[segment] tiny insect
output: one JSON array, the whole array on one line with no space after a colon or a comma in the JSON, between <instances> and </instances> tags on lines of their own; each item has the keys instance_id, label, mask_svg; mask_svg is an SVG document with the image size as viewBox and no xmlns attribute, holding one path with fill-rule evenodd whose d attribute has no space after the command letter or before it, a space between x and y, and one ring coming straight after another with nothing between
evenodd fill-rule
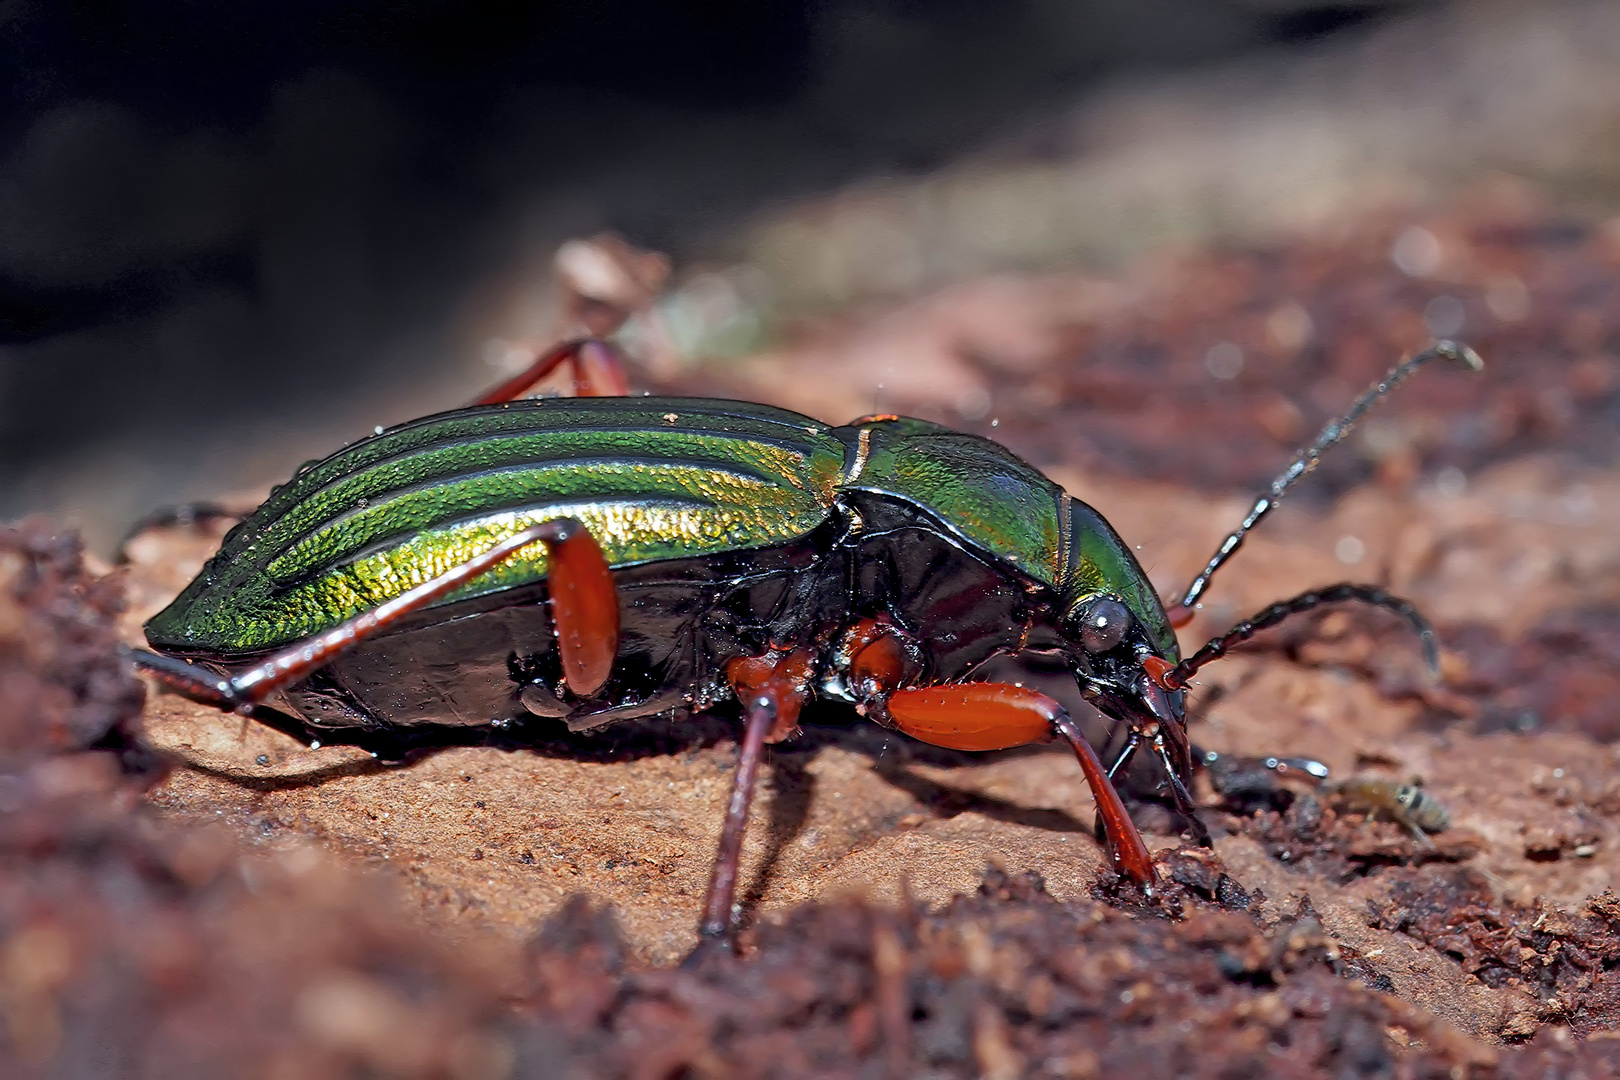
<instances>
[{"instance_id":1,"label":"tiny insect","mask_svg":"<svg viewBox=\"0 0 1620 1080\"><path fill-rule=\"evenodd\" d=\"M924 742L959 750L995 750L1058 738L1072 749L1094 795L1115 867L1146 890L1158 880L1154 862L1112 781L1144 748L1160 763L1171 798L1202 844L1210 841L1185 786L1192 771L1183 698L1193 675L1260 630L1328 603L1354 601L1394 611L1420 635L1431 670L1439 657L1430 626L1411 604L1373 585L1340 583L1276 602L1183 659L1172 627L1188 622L1211 579L1282 496L1378 400L1421 365L1440 358L1480 368L1472 350L1444 341L1396 366L1286 468L1167 613L1131 550L1102 516L995 442L918 420L872 415L837 428L767 405L703 399L606 396L519 400L538 377L571 363L579 394L622 393L628 382L608 345L589 340L560 346L468 408L422 418L369 437L305 467L227 535L219 552L172 604L145 625L151 651L129 651L138 668L192 699L245 713L266 702L295 714L320 741L358 743L444 728L517 730L534 716L584 733L620 722L662 722L736 701L744 721L736 769L699 929L702 940L727 946L734 924L741 844L766 744L792 737L804 702L827 697ZM1068 672L1080 696L1127 732L1118 756L1105 767L1064 705L1018 680L992 681L993 665Z\"/></svg>"},{"instance_id":2,"label":"tiny insect","mask_svg":"<svg viewBox=\"0 0 1620 1080\"><path fill-rule=\"evenodd\" d=\"M1362 773L1325 785L1324 791L1355 807L1377 813L1387 813L1391 819L1406 827L1421 845L1431 850L1435 847L1428 834L1444 832L1450 825L1448 808L1424 788L1419 777L1403 784L1393 778L1372 773Z\"/></svg>"}]
</instances>

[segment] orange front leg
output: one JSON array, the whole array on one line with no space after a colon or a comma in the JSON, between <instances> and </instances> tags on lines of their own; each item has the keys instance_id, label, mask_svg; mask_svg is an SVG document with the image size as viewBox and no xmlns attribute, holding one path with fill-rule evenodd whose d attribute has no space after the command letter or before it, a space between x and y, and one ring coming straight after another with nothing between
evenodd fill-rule
<instances>
[{"instance_id":1,"label":"orange front leg","mask_svg":"<svg viewBox=\"0 0 1620 1080\"><path fill-rule=\"evenodd\" d=\"M895 691L887 697L886 708L889 719L900 730L926 743L962 750L995 750L1048 739L1054 731L1070 743L1084 772L1101 814L1116 865L1139 885L1149 889L1157 879L1152 858L1116 790L1088 741L1060 703L1032 689L997 683L971 683Z\"/></svg>"},{"instance_id":2,"label":"orange front leg","mask_svg":"<svg viewBox=\"0 0 1620 1080\"><path fill-rule=\"evenodd\" d=\"M931 745L969 751L991 751L1029 744L1051 737L1054 718L1064 710L1055 700L1034 691L1005 684L987 683L967 683L898 691L888 696L887 709L890 719L901 731Z\"/></svg>"}]
</instances>

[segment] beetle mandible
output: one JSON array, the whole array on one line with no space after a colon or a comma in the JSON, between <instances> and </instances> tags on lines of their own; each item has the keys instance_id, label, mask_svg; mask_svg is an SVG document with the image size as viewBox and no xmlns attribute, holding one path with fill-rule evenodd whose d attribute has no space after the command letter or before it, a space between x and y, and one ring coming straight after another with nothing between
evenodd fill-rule
<instances>
[{"instance_id":1,"label":"beetle mandible","mask_svg":"<svg viewBox=\"0 0 1620 1080\"><path fill-rule=\"evenodd\" d=\"M380 731L500 724L526 713L563 719L575 731L739 700L744 722L736 771L699 930L704 941L729 941L743 834L765 744L790 736L804 701L816 695L852 702L864 715L927 743L963 750L998 750L1058 736L1072 748L1092 790L1116 868L1147 890L1157 881L1153 860L1111 781L1144 746L1161 762L1175 805L1207 844L1190 798L1183 690L1196 670L1260 629L1328 602L1357 601L1395 610L1421 634L1433 667L1434 637L1416 608L1374 586L1341 584L1274 604L1182 660L1174 633L1247 533L1373 403L1419 366L1438 357L1480 367L1471 349L1444 341L1397 366L1281 473L1168 614L1130 550L1103 517L995 442L919 420L877 415L835 428L781 409L727 400L600 396L521 400L543 373L568 362L582 394L624 394L627 385L607 345L590 341L562 345L471 407L422 418L369 437L301 469L233 530L199 576L145 628L152 651L129 650L137 667L198 701L246 712L267 701L291 710L329 742ZM987 664L1039 657L1067 667L1084 699L1128 730L1122 751L1106 768L1060 702L1017 683L983 681Z\"/></svg>"}]
</instances>

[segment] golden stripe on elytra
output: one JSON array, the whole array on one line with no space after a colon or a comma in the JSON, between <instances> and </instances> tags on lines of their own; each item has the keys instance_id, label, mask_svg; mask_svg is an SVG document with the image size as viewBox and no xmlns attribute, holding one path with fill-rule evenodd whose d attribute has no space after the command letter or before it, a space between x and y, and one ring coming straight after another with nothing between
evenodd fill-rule
<instances>
[{"instance_id":1,"label":"golden stripe on elytra","mask_svg":"<svg viewBox=\"0 0 1620 1080\"><path fill-rule=\"evenodd\" d=\"M523 432L493 437L471 454L463 443L422 448L405 459L391 458L376 462L357 472L326 483L283 514L272 530L282 536L302 534L306 529L319 529L299 543L308 543L326 529L364 512L353 508L343 512L321 527L319 519L326 517L332 503L408 496L423 477L434 487L453 486L458 480L491 473L526 471L578 471L581 457L567 457L530 462L502 460L528 443L567 447L569 440L554 440L541 433ZM830 498L838 466L813 461L810 476L805 476L806 454L772 443L731 437L660 432L654 432L665 451L661 456L677 459L684 455L730 459L760 471L765 477L747 477L759 483L781 482L799 490L812 489L818 497ZM676 466L699 472L733 472L718 462ZM626 438L643 433L626 431ZM437 461L446 468L434 468Z\"/></svg>"},{"instance_id":2,"label":"golden stripe on elytra","mask_svg":"<svg viewBox=\"0 0 1620 1080\"><path fill-rule=\"evenodd\" d=\"M350 510L304 538L268 564L265 571L276 581L295 581L321 566L402 528L431 529L459 513L470 512L489 500L478 493L478 486L489 484L511 485L517 478L533 476L528 487L543 488L545 473L556 474L570 467L566 463L537 469L515 469L476 474L458 484L416 489L367 507ZM591 476L605 478L633 477L636 483L635 490L588 492L552 492L565 497L674 498L698 499L721 506L745 506L756 511L791 514L809 502L831 500L836 477L836 462L830 459L808 477L815 489L807 499L804 480L795 475L792 488L753 475L703 466L640 462L615 463L594 469ZM454 497L459 490L466 496L458 505Z\"/></svg>"},{"instance_id":3,"label":"golden stripe on elytra","mask_svg":"<svg viewBox=\"0 0 1620 1080\"><path fill-rule=\"evenodd\" d=\"M1060 588L1065 588L1071 583L1066 579L1069 572L1068 557L1073 543L1072 498L1066 491L1060 489L1058 509L1059 543L1054 553L1052 581Z\"/></svg>"},{"instance_id":4,"label":"golden stripe on elytra","mask_svg":"<svg viewBox=\"0 0 1620 1080\"><path fill-rule=\"evenodd\" d=\"M736 550L782 542L812 530L825 516L823 507L807 504L798 512L786 516L758 506L710 506L607 502L561 505L493 515L446 529L418 534L396 546L365 557L285 593L256 621L257 640L242 640L240 648L263 647L304 636L376 606L462 563L512 534L541 521L569 515L582 521L602 546L610 564L621 565L654 559L698 556L718 550ZM544 547L535 545L446 598L457 600L535 581L546 573Z\"/></svg>"},{"instance_id":5,"label":"golden stripe on elytra","mask_svg":"<svg viewBox=\"0 0 1620 1080\"><path fill-rule=\"evenodd\" d=\"M871 453L872 428L864 427L858 432L857 449L855 457L842 481L845 484L852 484L857 481L864 470Z\"/></svg>"}]
</instances>

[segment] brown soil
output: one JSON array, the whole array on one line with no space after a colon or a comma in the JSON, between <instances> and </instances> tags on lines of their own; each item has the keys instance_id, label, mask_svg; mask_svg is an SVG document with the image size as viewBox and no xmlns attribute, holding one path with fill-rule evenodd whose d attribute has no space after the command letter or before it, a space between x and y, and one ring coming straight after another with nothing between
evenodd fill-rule
<instances>
[{"instance_id":1,"label":"brown soil","mask_svg":"<svg viewBox=\"0 0 1620 1080\"><path fill-rule=\"evenodd\" d=\"M1056 1076L1608 1076L1620 1069L1620 903L1609 890L1620 859L1620 468L1620 231L1552 219L1520 193L1496 190L1432 219L1360 221L1341 235L1268 251L1166 256L1115 282L1076 276L973 284L905 308L807 328L795 350L691 377L679 390L726 390L841 420L880 404L999 436L1102 511L1135 544L1162 594L1181 586L1292 448L1426 332L1456 298L1488 374L1425 370L1269 522L1217 582L1185 645L1282 595L1345 578L1377 581L1418 601L1446 645L1441 683L1426 682L1411 637L1380 615L1343 611L1296 623L1202 674L1193 703L1195 741L1229 755L1308 755L1335 770L1421 778L1452 818L1430 847L1366 808L1298 784L1244 797L1201 787L1215 850L1187 847L1151 799L1140 815L1170 883L1151 903L1108 871L1091 832L1091 802L1072 759L1046 746L977 757L920 747L828 707L806 717L805 736L776 748L746 853L744 955L671 968L689 949L736 748L732 717L512 747L443 748L387 764L351 748L311 749L273 730L162 695L135 718L136 691L111 656L110 613L126 584L125 639L197 569L214 539L179 529L145 536L117 577L80 572L73 547L34 523L0 543L0 744L0 956L5 1052L41 1076L1051 1075ZM1390 247L1420 225L1437 252L1420 277L1391 265ZM1235 378L1214 379L1205 357L1223 341L1242 350ZM176 764L154 783L135 736Z\"/></svg>"}]
</instances>

